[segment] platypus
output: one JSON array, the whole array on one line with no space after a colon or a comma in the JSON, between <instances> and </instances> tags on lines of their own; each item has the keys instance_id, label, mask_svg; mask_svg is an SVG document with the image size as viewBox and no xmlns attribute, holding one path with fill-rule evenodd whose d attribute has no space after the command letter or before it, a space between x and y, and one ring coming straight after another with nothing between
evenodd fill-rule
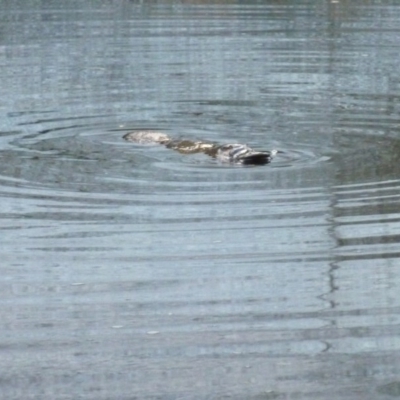
<instances>
[{"instance_id":1,"label":"platypus","mask_svg":"<svg viewBox=\"0 0 400 400\"><path fill-rule=\"evenodd\" d=\"M278 152L277 150L265 151L258 151L254 150L245 144L226 144L220 145L215 143L204 141L197 141L181 139L175 139L171 138L166 134L158 131L142 130L128 133L122 137L128 141L143 144L160 144L184 154L192 154L202 152L222 162L247 165L263 165L269 163Z\"/></svg>"}]
</instances>

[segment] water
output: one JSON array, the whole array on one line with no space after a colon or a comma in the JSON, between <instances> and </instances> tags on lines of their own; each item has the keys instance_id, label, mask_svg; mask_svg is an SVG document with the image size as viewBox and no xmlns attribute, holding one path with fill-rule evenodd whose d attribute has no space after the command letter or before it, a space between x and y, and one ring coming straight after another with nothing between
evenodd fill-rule
<instances>
[{"instance_id":1,"label":"water","mask_svg":"<svg viewBox=\"0 0 400 400\"><path fill-rule=\"evenodd\" d=\"M138 1L56 2L2 2L0 6L0 141L1 319L0 342L0 398L9 399L385 399L399 397L400 313L399 115L400 9L396 1L311 2L298 0L283 2L142 2ZM136 129L155 129L176 137L246 143L257 149L278 148L281 152L271 164L261 167L226 166L201 154L186 156L160 146L144 147L123 141L122 135Z\"/></svg>"}]
</instances>

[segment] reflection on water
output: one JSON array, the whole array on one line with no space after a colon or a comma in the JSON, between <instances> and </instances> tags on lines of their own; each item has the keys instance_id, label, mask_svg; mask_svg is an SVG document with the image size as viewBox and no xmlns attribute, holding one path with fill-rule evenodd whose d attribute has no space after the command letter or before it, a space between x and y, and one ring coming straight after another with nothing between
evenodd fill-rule
<instances>
[{"instance_id":1,"label":"reflection on water","mask_svg":"<svg viewBox=\"0 0 400 400\"><path fill-rule=\"evenodd\" d=\"M1 269L0 397L7 399L113 399L289 399L374 399L398 396L400 248L399 129L398 82L400 13L397 1L367 1L349 2L136 2L46 2L42 4L6 1L0 5L0 63L2 70L0 112L0 199ZM160 146L140 146L124 141L121 136L133 129L156 129L186 139L247 143L258 150L276 148L281 151L271 164L260 167L225 166L202 154L183 155Z\"/></svg>"}]
</instances>

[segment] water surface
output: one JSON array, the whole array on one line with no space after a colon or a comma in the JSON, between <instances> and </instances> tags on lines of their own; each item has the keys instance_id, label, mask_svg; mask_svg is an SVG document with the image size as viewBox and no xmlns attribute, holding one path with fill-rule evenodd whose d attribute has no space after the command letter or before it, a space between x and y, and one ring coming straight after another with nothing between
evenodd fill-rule
<instances>
[{"instance_id":1,"label":"water surface","mask_svg":"<svg viewBox=\"0 0 400 400\"><path fill-rule=\"evenodd\" d=\"M400 9L396 1L178 2L12 2L0 4L0 92L0 204L1 266L0 397L6 399L368 399L399 397L400 313L399 115ZM281 152L271 164L261 167L226 166L201 154L186 156L159 146L139 146L121 139L126 132L150 128L178 137L209 140L221 143L242 142L260 149L278 148Z\"/></svg>"}]
</instances>

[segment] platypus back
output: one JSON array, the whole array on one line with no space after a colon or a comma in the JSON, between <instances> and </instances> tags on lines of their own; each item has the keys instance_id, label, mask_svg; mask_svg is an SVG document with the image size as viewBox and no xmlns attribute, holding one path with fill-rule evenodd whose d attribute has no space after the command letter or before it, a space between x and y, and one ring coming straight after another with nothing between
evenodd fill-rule
<instances>
[{"instance_id":1,"label":"platypus back","mask_svg":"<svg viewBox=\"0 0 400 400\"><path fill-rule=\"evenodd\" d=\"M226 162L247 165L263 165L271 162L272 158L277 154L277 150L265 151L257 151L244 144L231 144L219 145L211 142L203 141L197 141L178 139L173 139L161 132L146 130L142 131L137 131L128 133L123 137L125 140L141 144L162 144L169 148L185 154L192 154L202 152L222 162Z\"/></svg>"}]
</instances>

